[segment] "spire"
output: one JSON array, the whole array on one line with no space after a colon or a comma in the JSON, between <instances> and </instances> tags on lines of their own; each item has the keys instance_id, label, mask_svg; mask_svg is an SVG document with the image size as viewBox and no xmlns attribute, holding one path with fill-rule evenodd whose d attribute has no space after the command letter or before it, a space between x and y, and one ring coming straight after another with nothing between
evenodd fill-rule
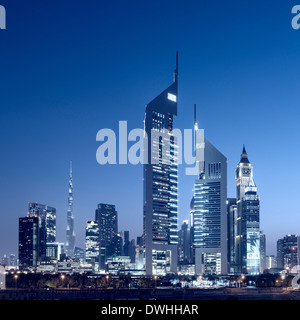
<instances>
[{"instance_id":1,"label":"spire","mask_svg":"<svg viewBox=\"0 0 300 320\"><path fill-rule=\"evenodd\" d=\"M198 123L196 115L196 104L194 104L194 125L195 131L198 130Z\"/></svg>"},{"instance_id":2,"label":"spire","mask_svg":"<svg viewBox=\"0 0 300 320\"><path fill-rule=\"evenodd\" d=\"M176 82L177 84L178 80L178 51L176 51L176 68L174 72L174 82Z\"/></svg>"},{"instance_id":3,"label":"spire","mask_svg":"<svg viewBox=\"0 0 300 320\"><path fill-rule=\"evenodd\" d=\"M243 145L243 149L242 151L240 163L250 163L250 161L248 159L248 155L245 148L245 145Z\"/></svg>"}]
</instances>

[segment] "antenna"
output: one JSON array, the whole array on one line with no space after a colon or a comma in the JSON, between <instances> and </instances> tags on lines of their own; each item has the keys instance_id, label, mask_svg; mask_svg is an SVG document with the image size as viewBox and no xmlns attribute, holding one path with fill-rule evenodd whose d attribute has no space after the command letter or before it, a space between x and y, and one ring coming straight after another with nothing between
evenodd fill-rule
<instances>
[{"instance_id":1,"label":"antenna","mask_svg":"<svg viewBox=\"0 0 300 320\"><path fill-rule=\"evenodd\" d=\"M176 68L174 72L174 82L177 82L178 80L178 51L176 51Z\"/></svg>"}]
</instances>

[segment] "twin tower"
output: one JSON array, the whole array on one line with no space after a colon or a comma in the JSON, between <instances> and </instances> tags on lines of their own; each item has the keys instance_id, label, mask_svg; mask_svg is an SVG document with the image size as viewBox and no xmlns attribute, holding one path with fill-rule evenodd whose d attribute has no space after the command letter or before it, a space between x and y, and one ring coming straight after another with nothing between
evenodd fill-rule
<instances>
[{"instance_id":1,"label":"twin tower","mask_svg":"<svg viewBox=\"0 0 300 320\"><path fill-rule=\"evenodd\" d=\"M192 202L190 227L192 259L195 265L195 275L208 274L248 273L255 274L260 271L259 241L259 200L253 178L253 171L244 147L241 158L236 170L237 198L227 199L227 158L206 139L204 139L204 160L194 185L194 194ZM145 143L148 158L144 167L143 234L145 257L146 275L164 275L168 273L177 273L178 221L178 171L176 139L173 134L174 116L177 116L178 106L178 52L176 58L176 67L174 73L174 81L168 88L146 105L144 124L146 137L150 137L153 131L162 133L162 137L155 144ZM158 157L167 143L170 150L167 158ZM154 165L151 161L151 155L154 149L158 158ZM195 131L199 129L195 120ZM168 139L164 139L165 134L169 135Z\"/></svg>"}]
</instances>

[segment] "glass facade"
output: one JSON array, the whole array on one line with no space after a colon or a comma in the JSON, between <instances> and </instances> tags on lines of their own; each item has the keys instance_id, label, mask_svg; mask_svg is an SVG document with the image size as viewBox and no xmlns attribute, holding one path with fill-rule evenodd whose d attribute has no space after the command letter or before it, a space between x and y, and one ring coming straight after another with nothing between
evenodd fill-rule
<instances>
[{"instance_id":1,"label":"glass facade","mask_svg":"<svg viewBox=\"0 0 300 320\"><path fill-rule=\"evenodd\" d=\"M39 223L39 259L41 260L45 258L47 249L47 244L54 243L56 240L56 209L52 207L45 205L37 203L28 203L28 217L38 217Z\"/></svg>"},{"instance_id":2,"label":"glass facade","mask_svg":"<svg viewBox=\"0 0 300 320\"><path fill-rule=\"evenodd\" d=\"M193 245L195 253L195 266L196 274L226 274L228 270L227 267L227 254L228 250L227 237L227 209L226 205L227 195L227 159L209 141L205 139L204 152L204 166L200 171L199 179L196 180L194 189L192 222L193 230Z\"/></svg>"},{"instance_id":3,"label":"glass facade","mask_svg":"<svg viewBox=\"0 0 300 320\"><path fill-rule=\"evenodd\" d=\"M92 263L93 267L97 270L99 265L99 253L100 249L99 242L99 226L97 221L88 221L87 224L86 228L85 241L85 252L86 262L88 262Z\"/></svg>"},{"instance_id":4,"label":"glass facade","mask_svg":"<svg viewBox=\"0 0 300 320\"><path fill-rule=\"evenodd\" d=\"M177 225L178 203L177 204L178 188L177 159L177 149L176 140L173 134L173 117L177 115L178 61L176 61L175 77L173 84L159 95L146 106L144 125L145 130L144 149L145 162L144 169L144 195L143 236L146 253L146 275L159 274L177 271L177 257L178 229ZM162 251L166 256L170 250L172 259L169 267L165 259L160 259Z\"/></svg>"},{"instance_id":5,"label":"glass facade","mask_svg":"<svg viewBox=\"0 0 300 320\"><path fill-rule=\"evenodd\" d=\"M100 256L99 262L100 264L100 269L104 270L106 261L109 256L111 256L111 246L114 238L118 233L118 214L114 205L106 204L98 204L98 208L96 210L95 215L95 219L98 223L99 229Z\"/></svg>"},{"instance_id":6,"label":"glass facade","mask_svg":"<svg viewBox=\"0 0 300 320\"><path fill-rule=\"evenodd\" d=\"M20 270L27 269L27 268L36 267L39 257L39 217L25 217L23 218L19 218L19 243L18 247L19 251L19 266Z\"/></svg>"},{"instance_id":7,"label":"glass facade","mask_svg":"<svg viewBox=\"0 0 300 320\"><path fill-rule=\"evenodd\" d=\"M248 156L244 147L241 155L241 159L236 169L237 195L237 211L236 226L235 249L235 260L236 272L246 274L259 274L261 270L260 257L260 200L257 194L257 188L253 179L253 168L248 159Z\"/></svg>"}]
</instances>

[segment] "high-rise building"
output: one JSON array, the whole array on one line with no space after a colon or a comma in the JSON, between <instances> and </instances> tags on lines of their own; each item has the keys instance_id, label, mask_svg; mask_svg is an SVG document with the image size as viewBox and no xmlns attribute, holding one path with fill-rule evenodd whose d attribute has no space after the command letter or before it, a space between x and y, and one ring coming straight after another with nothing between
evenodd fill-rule
<instances>
[{"instance_id":1,"label":"high-rise building","mask_svg":"<svg viewBox=\"0 0 300 320\"><path fill-rule=\"evenodd\" d=\"M85 243L85 257L86 261L91 263L96 270L98 270L99 264L99 254L100 250L99 237L99 225L97 221L88 221L87 224L86 228Z\"/></svg>"},{"instance_id":2,"label":"high-rise building","mask_svg":"<svg viewBox=\"0 0 300 320\"><path fill-rule=\"evenodd\" d=\"M115 234L113 237L111 242L107 251L108 252L107 257L118 256L123 256L123 238L121 234Z\"/></svg>"},{"instance_id":3,"label":"high-rise building","mask_svg":"<svg viewBox=\"0 0 300 320\"><path fill-rule=\"evenodd\" d=\"M188 225L188 221L184 220L182 224L181 228L178 232L178 263L181 264L187 264L191 263L191 259L190 252L191 254L190 233L190 229Z\"/></svg>"},{"instance_id":4,"label":"high-rise building","mask_svg":"<svg viewBox=\"0 0 300 320\"><path fill-rule=\"evenodd\" d=\"M73 210L73 187L72 168L72 164L71 162L70 167L69 183L68 198L67 221L66 238L65 252L67 257L72 257L74 256L75 242L74 221Z\"/></svg>"},{"instance_id":5,"label":"high-rise building","mask_svg":"<svg viewBox=\"0 0 300 320\"><path fill-rule=\"evenodd\" d=\"M277 264L278 268L291 269L298 264L298 236L296 235L287 235L281 239L280 238L277 242Z\"/></svg>"},{"instance_id":6,"label":"high-rise building","mask_svg":"<svg viewBox=\"0 0 300 320\"><path fill-rule=\"evenodd\" d=\"M30 202L28 205L28 217L39 217L39 259L42 260L46 257L47 243L55 243L56 239L56 209L47 205L36 203Z\"/></svg>"},{"instance_id":7,"label":"high-rise building","mask_svg":"<svg viewBox=\"0 0 300 320\"><path fill-rule=\"evenodd\" d=\"M112 241L114 236L118 234L118 214L114 205L99 203L95 213L95 219L98 223L99 229L100 255L99 264L100 269L105 270L105 263L111 252L110 250Z\"/></svg>"},{"instance_id":8,"label":"high-rise building","mask_svg":"<svg viewBox=\"0 0 300 320\"><path fill-rule=\"evenodd\" d=\"M265 261L265 269L268 269L277 268L277 257L273 255L269 255L271 256L266 256Z\"/></svg>"},{"instance_id":9,"label":"high-rise building","mask_svg":"<svg viewBox=\"0 0 300 320\"><path fill-rule=\"evenodd\" d=\"M263 273L263 272L266 268L266 236L261 230L260 233L260 272Z\"/></svg>"},{"instance_id":10,"label":"high-rise building","mask_svg":"<svg viewBox=\"0 0 300 320\"><path fill-rule=\"evenodd\" d=\"M143 214L143 233L146 261L146 275L163 275L177 272L177 246L178 242L177 225L177 214L178 208L177 199L178 195L177 174L177 158L176 139L173 134L173 126L174 116L177 116L178 86L178 52L176 58L176 66L173 83L159 95L146 105L144 125L145 138L144 141L145 145L144 150L145 159L144 172L144 191Z\"/></svg>"},{"instance_id":11,"label":"high-rise building","mask_svg":"<svg viewBox=\"0 0 300 320\"><path fill-rule=\"evenodd\" d=\"M129 231L124 231L124 249L123 247L124 256L129 256L130 245L129 236Z\"/></svg>"},{"instance_id":12,"label":"high-rise building","mask_svg":"<svg viewBox=\"0 0 300 320\"><path fill-rule=\"evenodd\" d=\"M236 271L235 258L235 242L237 230L236 229L237 211L236 198L228 198L227 201L227 207L228 227L228 252L229 272L231 273L235 273Z\"/></svg>"},{"instance_id":13,"label":"high-rise building","mask_svg":"<svg viewBox=\"0 0 300 320\"><path fill-rule=\"evenodd\" d=\"M74 252L74 258L75 258L81 261L82 263L85 259L85 252L84 254L85 250L84 249L77 247L75 247Z\"/></svg>"},{"instance_id":14,"label":"high-rise building","mask_svg":"<svg viewBox=\"0 0 300 320\"><path fill-rule=\"evenodd\" d=\"M1 260L2 265L6 266L9 265L9 260L7 255L5 254L4 254Z\"/></svg>"},{"instance_id":15,"label":"high-rise building","mask_svg":"<svg viewBox=\"0 0 300 320\"><path fill-rule=\"evenodd\" d=\"M235 245L235 258L238 272L248 274L256 274L260 272L260 202L259 197L257 194L257 188L253 179L253 168L248 158L248 156L244 145L242 152L240 161L236 169L237 197L237 214L236 225L237 231Z\"/></svg>"},{"instance_id":16,"label":"high-rise building","mask_svg":"<svg viewBox=\"0 0 300 320\"><path fill-rule=\"evenodd\" d=\"M15 254L11 253L10 256L10 266L16 266L16 258Z\"/></svg>"},{"instance_id":17,"label":"high-rise building","mask_svg":"<svg viewBox=\"0 0 300 320\"><path fill-rule=\"evenodd\" d=\"M39 217L20 217L19 220L19 266L20 270L31 268L35 268L39 259Z\"/></svg>"},{"instance_id":18,"label":"high-rise building","mask_svg":"<svg viewBox=\"0 0 300 320\"><path fill-rule=\"evenodd\" d=\"M2 289L6 289L6 274L5 267L2 265L0 265L0 290Z\"/></svg>"},{"instance_id":19,"label":"high-rise building","mask_svg":"<svg viewBox=\"0 0 300 320\"><path fill-rule=\"evenodd\" d=\"M195 182L194 195L193 232L195 255L195 270L196 274L227 274L228 270L227 243L227 209L226 205L227 195L227 159L223 154L206 139L204 141L204 159L203 168L200 169L201 174Z\"/></svg>"}]
</instances>

